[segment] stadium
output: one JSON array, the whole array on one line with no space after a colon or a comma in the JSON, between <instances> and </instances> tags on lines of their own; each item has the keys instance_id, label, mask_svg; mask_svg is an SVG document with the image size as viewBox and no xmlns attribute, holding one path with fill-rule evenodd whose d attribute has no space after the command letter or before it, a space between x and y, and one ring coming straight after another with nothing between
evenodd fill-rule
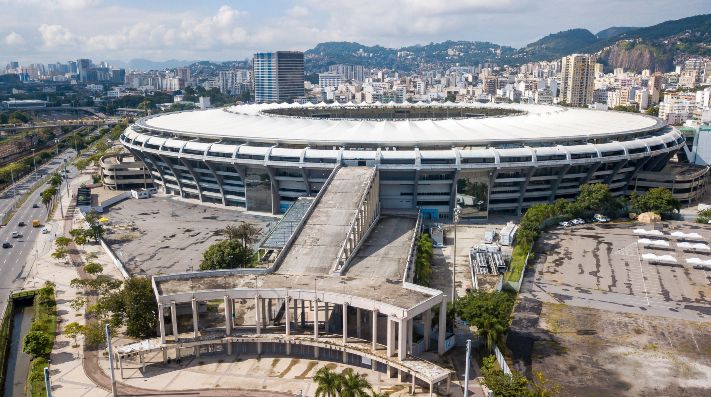
<instances>
[{"instance_id":1,"label":"stadium","mask_svg":"<svg viewBox=\"0 0 711 397\"><path fill-rule=\"evenodd\" d=\"M149 167L155 183L167 193L201 201L271 213L283 213L300 197L316 196L335 166L363 166L376 168L379 173L379 198L382 209L419 209L426 218L445 220L451 219L453 207L460 205L463 219L482 220L491 212L518 213L536 203L575 198L582 183L606 183L615 195L625 194L636 172L661 170L685 141L679 132L659 119L638 114L539 105L434 103L398 104L274 104L240 105L227 108L154 115L140 119L125 131L121 139L126 148Z\"/></svg>"}]
</instances>

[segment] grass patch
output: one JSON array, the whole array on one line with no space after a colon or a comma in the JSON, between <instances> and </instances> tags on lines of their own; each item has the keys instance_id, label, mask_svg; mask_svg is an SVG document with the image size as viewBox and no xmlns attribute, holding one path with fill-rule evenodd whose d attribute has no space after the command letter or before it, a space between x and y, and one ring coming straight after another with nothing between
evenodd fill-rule
<instances>
[{"instance_id":1,"label":"grass patch","mask_svg":"<svg viewBox=\"0 0 711 397\"><path fill-rule=\"evenodd\" d=\"M504 277L504 281L509 282L519 282L521 277L522 271L526 264L526 258L529 252L530 248L529 244L522 243L518 243L514 248L512 254L511 264L509 270L505 273Z\"/></svg>"},{"instance_id":2,"label":"grass patch","mask_svg":"<svg viewBox=\"0 0 711 397\"><path fill-rule=\"evenodd\" d=\"M34 357L31 363L26 387L27 395L34 397L41 397L45 395L44 378L43 368L48 366L48 361L54 341L57 325L57 316L54 284L47 282L45 286L35 291L35 297L34 301L35 311L35 317L33 321L29 332L40 332L46 335L51 342L48 349L44 350L38 355Z\"/></svg>"}]
</instances>

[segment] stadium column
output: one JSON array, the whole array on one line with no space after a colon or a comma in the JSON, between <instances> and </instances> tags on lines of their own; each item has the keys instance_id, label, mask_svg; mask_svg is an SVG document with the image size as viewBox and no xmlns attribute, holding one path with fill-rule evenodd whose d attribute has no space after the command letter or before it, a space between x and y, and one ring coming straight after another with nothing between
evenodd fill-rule
<instances>
[{"instance_id":1,"label":"stadium column","mask_svg":"<svg viewBox=\"0 0 711 397\"><path fill-rule=\"evenodd\" d=\"M225 192L223 187L224 183L224 181L221 175L217 174L217 173L214 168L210 163L209 161L204 161L204 163L207 167L217 182L218 188L220 191L221 200L223 205L227 205L226 203Z\"/></svg>"},{"instance_id":2,"label":"stadium column","mask_svg":"<svg viewBox=\"0 0 711 397\"><path fill-rule=\"evenodd\" d=\"M387 322L386 333L387 331L386 355L388 358L392 356L394 352L395 342L395 336L393 326L393 320L389 315L387 318Z\"/></svg>"},{"instance_id":3,"label":"stadium column","mask_svg":"<svg viewBox=\"0 0 711 397\"><path fill-rule=\"evenodd\" d=\"M356 308L356 337L360 339L362 338L362 334L361 325L362 321L361 320L361 310L360 308Z\"/></svg>"},{"instance_id":4,"label":"stadium column","mask_svg":"<svg viewBox=\"0 0 711 397\"><path fill-rule=\"evenodd\" d=\"M171 310L171 318L173 334L175 345L176 356L176 360L180 360L180 349L178 343L178 328L177 317L176 302L172 300L170 304Z\"/></svg>"},{"instance_id":5,"label":"stadium column","mask_svg":"<svg viewBox=\"0 0 711 397\"><path fill-rule=\"evenodd\" d=\"M197 301L195 297L193 297L191 303L192 312L193 326L193 339L195 340L198 338L199 330L198 320L199 321L198 305ZM200 354L198 345L194 349L194 353L198 358Z\"/></svg>"},{"instance_id":6,"label":"stadium column","mask_svg":"<svg viewBox=\"0 0 711 397\"><path fill-rule=\"evenodd\" d=\"M445 352L446 328L447 307L447 303L445 298L443 297L441 304L440 302L439 314L438 337L438 354L442 356Z\"/></svg>"}]
</instances>

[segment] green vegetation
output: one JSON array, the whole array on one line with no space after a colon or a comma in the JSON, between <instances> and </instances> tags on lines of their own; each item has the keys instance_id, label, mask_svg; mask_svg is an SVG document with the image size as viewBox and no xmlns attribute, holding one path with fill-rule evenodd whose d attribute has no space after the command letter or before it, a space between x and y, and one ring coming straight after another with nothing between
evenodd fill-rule
<instances>
[{"instance_id":1,"label":"green vegetation","mask_svg":"<svg viewBox=\"0 0 711 397\"><path fill-rule=\"evenodd\" d=\"M34 292L35 317L29 331L23 340L23 351L32 356L33 358L28 376L27 389L29 395L34 396L42 396L44 392L43 378L44 379L43 369L48 365L47 360L49 357L54 341L57 324L55 293L55 288L54 284L48 281L39 289Z\"/></svg>"},{"instance_id":2,"label":"green vegetation","mask_svg":"<svg viewBox=\"0 0 711 397\"><path fill-rule=\"evenodd\" d=\"M374 392L372 386L367 380L365 376L357 373L350 368L346 368L340 373L335 372L326 365L317 371L313 379L317 386L315 393L315 397L377 397L386 396L388 395Z\"/></svg>"},{"instance_id":3,"label":"green vegetation","mask_svg":"<svg viewBox=\"0 0 711 397\"><path fill-rule=\"evenodd\" d=\"M212 245L205 251L199 269L204 270L231 269L238 268L253 267L255 256L253 250L243 245L241 241L228 239L216 243Z\"/></svg>"},{"instance_id":4,"label":"green vegetation","mask_svg":"<svg viewBox=\"0 0 711 397\"><path fill-rule=\"evenodd\" d=\"M94 262L90 262L85 265L84 266L83 268L86 273L91 275L95 275L99 274L103 272L103 266L98 263Z\"/></svg>"},{"instance_id":5,"label":"green vegetation","mask_svg":"<svg viewBox=\"0 0 711 397\"><path fill-rule=\"evenodd\" d=\"M85 328L84 327L84 326L76 322L71 322L64 327L64 333L68 336L74 339L74 347L78 346L77 337L79 335L83 333Z\"/></svg>"},{"instance_id":6,"label":"green vegetation","mask_svg":"<svg viewBox=\"0 0 711 397\"><path fill-rule=\"evenodd\" d=\"M498 291L488 292L477 290L457 299L456 306L456 314L464 321L477 327L477 331L479 336L486 341L488 351L492 351L494 345L501 342L510 324L510 317L513 307L515 299L515 294L511 292Z\"/></svg>"},{"instance_id":7,"label":"green vegetation","mask_svg":"<svg viewBox=\"0 0 711 397\"><path fill-rule=\"evenodd\" d=\"M557 397L560 393L560 386L552 383L546 379L542 373L537 371L533 371L533 380L529 381L524 375L517 371L512 371L511 375L504 374L502 370L497 365L495 356L491 355L483 358L483 362L481 367L483 379L482 383L492 390L495 397Z\"/></svg>"},{"instance_id":8,"label":"green vegetation","mask_svg":"<svg viewBox=\"0 0 711 397\"><path fill-rule=\"evenodd\" d=\"M229 239L241 242L242 246L248 247L257 241L259 234L259 229L251 223L246 222L242 221L238 226L229 225L223 230L223 234Z\"/></svg>"},{"instance_id":9,"label":"green vegetation","mask_svg":"<svg viewBox=\"0 0 711 397\"><path fill-rule=\"evenodd\" d=\"M711 222L711 209L705 209L707 210L702 210L698 212L696 220L697 223L702 223L707 224Z\"/></svg>"},{"instance_id":10,"label":"green vegetation","mask_svg":"<svg viewBox=\"0 0 711 397\"><path fill-rule=\"evenodd\" d=\"M645 114L652 116L658 117L659 115L659 107L657 106L652 106L654 107L650 107L645 110Z\"/></svg>"},{"instance_id":11,"label":"green vegetation","mask_svg":"<svg viewBox=\"0 0 711 397\"><path fill-rule=\"evenodd\" d=\"M636 105L629 105L627 106L623 105L619 105L612 108L613 111L628 112L634 113L638 113L638 109Z\"/></svg>"},{"instance_id":12,"label":"green vegetation","mask_svg":"<svg viewBox=\"0 0 711 397\"><path fill-rule=\"evenodd\" d=\"M418 236L416 243L417 249L417 254L415 260L415 268L414 279L415 283L426 286L430 286L430 280L432 272L433 242L429 234L423 233Z\"/></svg>"},{"instance_id":13,"label":"green vegetation","mask_svg":"<svg viewBox=\"0 0 711 397\"><path fill-rule=\"evenodd\" d=\"M665 218L671 217L674 213L679 211L681 207L679 201L674 198L670 190L663 188L652 188L647 192L640 195L635 192L632 193L630 197L630 209L636 213L653 212Z\"/></svg>"},{"instance_id":14,"label":"green vegetation","mask_svg":"<svg viewBox=\"0 0 711 397\"><path fill-rule=\"evenodd\" d=\"M4 112L0 112L0 124L23 124L28 122L31 120L31 116L24 112L18 111L14 111L10 112L6 111Z\"/></svg>"}]
</instances>

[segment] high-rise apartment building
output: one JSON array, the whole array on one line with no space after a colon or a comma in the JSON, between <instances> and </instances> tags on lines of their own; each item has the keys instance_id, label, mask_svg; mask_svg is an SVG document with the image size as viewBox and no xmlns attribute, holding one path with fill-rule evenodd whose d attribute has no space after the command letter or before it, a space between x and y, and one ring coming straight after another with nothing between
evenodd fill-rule
<instances>
[{"instance_id":1,"label":"high-rise apartment building","mask_svg":"<svg viewBox=\"0 0 711 397\"><path fill-rule=\"evenodd\" d=\"M651 74L648 84L648 88L650 95L649 100L649 104L652 106L658 104L659 102L662 85L663 76L661 72L655 72L652 76Z\"/></svg>"},{"instance_id":2,"label":"high-rise apartment building","mask_svg":"<svg viewBox=\"0 0 711 397\"><path fill-rule=\"evenodd\" d=\"M590 55L574 54L562 58L560 100L565 102L571 106L580 107L592 103L594 79L594 70L596 62L595 57Z\"/></svg>"},{"instance_id":3,"label":"high-rise apartment building","mask_svg":"<svg viewBox=\"0 0 711 397\"><path fill-rule=\"evenodd\" d=\"M255 53L253 60L253 69L254 99L256 103L291 101L299 97L303 97L305 93L304 86L304 57L303 52L289 51L280 51L272 53Z\"/></svg>"}]
</instances>

